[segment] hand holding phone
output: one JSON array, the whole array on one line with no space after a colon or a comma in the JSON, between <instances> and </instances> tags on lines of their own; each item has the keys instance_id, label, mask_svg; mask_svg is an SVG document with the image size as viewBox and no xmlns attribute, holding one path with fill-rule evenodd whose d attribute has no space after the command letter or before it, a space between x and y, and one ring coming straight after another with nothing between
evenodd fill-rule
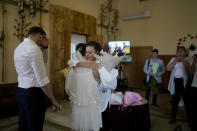
<instances>
[{"instance_id":1,"label":"hand holding phone","mask_svg":"<svg viewBox=\"0 0 197 131\"><path fill-rule=\"evenodd\" d=\"M197 58L197 54L194 54L194 58L196 59Z\"/></svg>"},{"instance_id":2,"label":"hand holding phone","mask_svg":"<svg viewBox=\"0 0 197 131\"><path fill-rule=\"evenodd\" d=\"M193 61L195 63L197 63L197 54L194 54Z\"/></svg>"}]
</instances>

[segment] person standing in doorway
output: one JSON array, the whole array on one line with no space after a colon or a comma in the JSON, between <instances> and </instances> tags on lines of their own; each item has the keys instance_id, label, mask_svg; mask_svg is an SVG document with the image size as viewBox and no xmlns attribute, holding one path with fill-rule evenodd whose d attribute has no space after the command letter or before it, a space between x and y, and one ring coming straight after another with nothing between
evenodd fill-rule
<instances>
[{"instance_id":1,"label":"person standing in doorway","mask_svg":"<svg viewBox=\"0 0 197 131\"><path fill-rule=\"evenodd\" d=\"M163 75L165 71L165 67L163 62L162 60L158 58L158 53L159 53L158 49L153 49L152 52L152 57L146 60L144 67L144 72L145 72L147 76L146 77L146 94L145 99L146 97L147 101L149 101L150 93L151 90L153 95L152 102L152 107L154 108L158 108L157 100L158 94L159 87L158 89L159 84L162 82L162 75Z\"/></svg>"},{"instance_id":2,"label":"person standing in doorway","mask_svg":"<svg viewBox=\"0 0 197 131\"><path fill-rule=\"evenodd\" d=\"M14 52L14 61L16 70L18 74L18 88L16 94L16 98L18 103L19 111L19 123L18 130L21 131L42 131L45 115L45 97L48 96L53 106L53 111L55 111L60 110L60 106L57 102L53 95L51 88L49 84L49 80L47 76L45 66L41 49L47 47L48 45L48 40L44 31L44 30L39 27L31 27L28 33L28 37L24 39L24 41L18 45Z\"/></svg>"}]
</instances>

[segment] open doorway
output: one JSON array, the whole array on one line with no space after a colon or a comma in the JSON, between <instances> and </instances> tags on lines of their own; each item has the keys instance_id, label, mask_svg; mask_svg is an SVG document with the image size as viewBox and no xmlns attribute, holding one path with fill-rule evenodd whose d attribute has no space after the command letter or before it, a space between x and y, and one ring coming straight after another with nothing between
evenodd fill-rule
<instances>
[{"instance_id":1,"label":"open doorway","mask_svg":"<svg viewBox=\"0 0 197 131\"><path fill-rule=\"evenodd\" d=\"M71 36L71 44L70 48L71 46L70 50L71 54L70 53L70 57L72 60L75 56L75 49L77 44L82 43L86 43L86 36L85 35L77 34L72 33Z\"/></svg>"}]
</instances>

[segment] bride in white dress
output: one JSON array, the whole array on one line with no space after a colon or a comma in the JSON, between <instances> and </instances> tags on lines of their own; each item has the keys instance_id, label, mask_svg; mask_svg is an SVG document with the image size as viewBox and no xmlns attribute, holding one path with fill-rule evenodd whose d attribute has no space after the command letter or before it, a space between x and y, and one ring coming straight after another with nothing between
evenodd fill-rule
<instances>
[{"instance_id":1,"label":"bride in white dress","mask_svg":"<svg viewBox=\"0 0 197 131\"><path fill-rule=\"evenodd\" d=\"M100 99L99 92L97 87L100 82L100 80L97 68L98 64L95 63L95 59L94 55L96 52L100 52L101 47L99 47L98 43L89 43L87 44L86 45L86 50L85 57L83 57L79 51L77 51L76 56L76 58L68 61L69 66L73 67L70 72L67 79L66 87L72 103L72 118L71 122L72 130L77 131L99 131L102 126L102 121L100 105Z\"/></svg>"}]
</instances>

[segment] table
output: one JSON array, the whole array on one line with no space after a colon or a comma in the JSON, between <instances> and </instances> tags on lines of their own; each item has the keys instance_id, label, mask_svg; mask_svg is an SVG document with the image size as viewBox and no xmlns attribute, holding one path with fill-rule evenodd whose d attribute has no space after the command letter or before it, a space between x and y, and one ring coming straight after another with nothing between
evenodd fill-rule
<instances>
[{"instance_id":1,"label":"table","mask_svg":"<svg viewBox=\"0 0 197 131\"><path fill-rule=\"evenodd\" d=\"M146 102L144 102L140 105L135 105L129 106L126 108L122 110L123 109L118 109L121 107L118 105L111 105L108 112L108 119L109 125L110 130L115 131L149 131L150 127L150 119L149 104Z\"/></svg>"}]
</instances>

